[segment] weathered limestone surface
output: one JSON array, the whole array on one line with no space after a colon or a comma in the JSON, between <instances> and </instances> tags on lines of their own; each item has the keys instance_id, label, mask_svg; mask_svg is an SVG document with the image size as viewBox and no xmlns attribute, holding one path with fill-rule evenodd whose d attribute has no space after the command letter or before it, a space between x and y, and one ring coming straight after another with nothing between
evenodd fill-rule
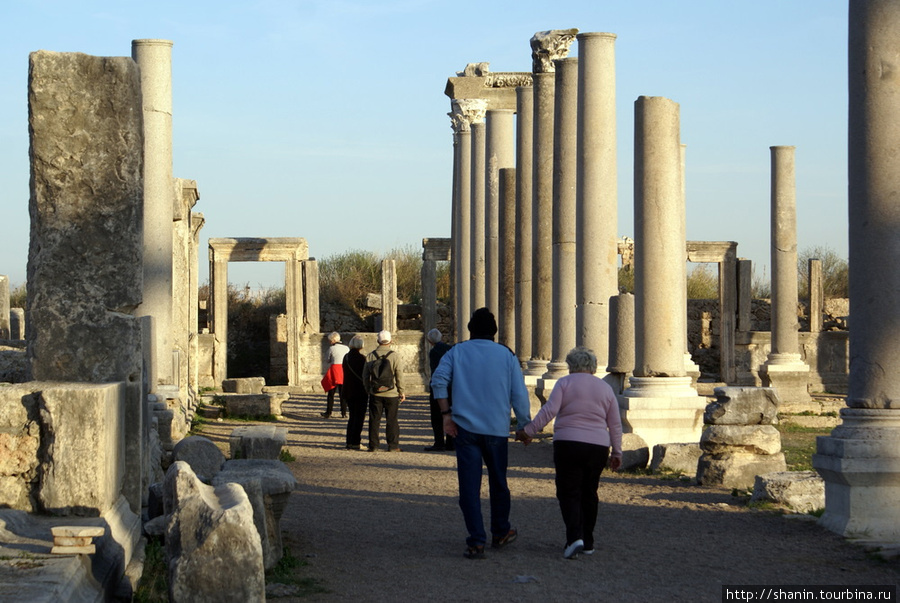
<instances>
[{"instance_id":1,"label":"weathered limestone surface","mask_svg":"<svg viewBox=\"0 0 900 603\"><path fill-rule=\"evenodd\" d=\"M622 437L622 445L623 453L622 470L635 469L642 469L646 467L650 459L650 449L644 439L634 433L624 433Z\"/></svg>"},{"instance_id":2,"label":"weathered limestone surface","mask_svg":"<svg viewBox=\"0 0 900 603\"><path fill-rule=\"evenodd\" d=\"M769 455L781 452L781 437L777 429L771 425L710 425L702 434L699 447L705 452L712 454L722 454L730 452L742 451L755 454Z\"/></svg>"},{"instance_id":3,"label":"weathered limestone surface","mask_svg":"<svg viewBox=\"0 0 900 603\"><path fill-rule=\"evenodd\" d=\"M247 378L240 378L226 379L222 381L222 389L224 393L251 394L259 394L263 393L263 389L266 385L265 377L249 377Z\"/></svg>"},{"instance_id":4,"label":"weathered limestone surface","mask_svg":"<svg viewBox=\"0 0 900 603\"><path fill-rule=\"evenodd\" d=\"M175 462L168 471L165 482L165 513L170 516L166 532L166 554L169 570L169 601L178 602L205 603L265 601L265 584L262 547L259 534L253 521L253 508L243 488L234 483L224 483L215 487L204 485L184 462Z\"/></svg>"},{"instance_id":5,"label":"weathered limestone surface","mask_svg":"<svg viewBox=\"0 0 900 603\"><path fill-rule=\"evenodd\" d=\"M780 403L777 392L772 388L730 387L720 387L715 389L717 399L706 407L704 414L704 423L712 425L770 425L776 422L777 414Z\"/></svg>"},{"instance_id":6,"label":"weathered limestone surface","mask_svg":"<svg viewBox=\"0 0 900 603\"><path fill-rule=\"evenodd\" d=\"M27 511L34 511L37 503L34 499L33 484L37 482L40 459L37 454L41 444L39 402L38 396L26 387L0 387L0 505Z\"/></svg>"},{"instance_id":7,"label":"weathered limestone surface","mask_svg":"<svg viewBox=\"0 0 900 603\"><path fill-rule=\"evenodd\" d=\"M770 500L780 504L786 505L800 513L807 513L825 508L825 484L815 471L800 471L798 472L777 472L756 476L751 502Z\"/></svg>"},{"instance_id":8,"label":"weathered limestone surface","mask_svg":"<svg viewBox=\"0 0 900 603\"><path fill-rule=\"evenodd\" d=\"M141 369L141 329L133 314L142 297L143 138L140 83L137 65L128 57L95 57L82 54L40 51L30 54L29 85L29 123L31 134L31 234L27 275L30 317L35 328L29 329L28 340L32 378L82 382L138 381Z\"/></svg>"},{"instance_id":9,"label":"weathered limestone surface","mask_svg":"<svg viewBox=\"0 0 900 603\"><path fill-rule=\"evenodd\" d=\"M182 461L188 463L192 470L202 482L209 484L221 470L226 460L224 455L219 449L214 442L202 436L187 436L173 446L173 461Z\"/></svg>"},{"instance_id":10,"label":"weathered limestone surface","mask_svg":"<svg viewBox=\"0 0 900 603\"><path fill-rule=\"evenodd\" d=\"M27 380L28 365L26 351L23 346L22 348L6 347L0 348L0 383L6 382L13 383L21 383Z\"/></svg>"},{"instance_id":11,"label":"weathered limestone surface","mask_svg":"<svg viewBox=\"0 0 900 603\"><path fill-rule=\"evenodd\" d=\"M287 439L287 428L270 425L240 426L234 429L229 438L230 453L231 459L263 459L278 460Z\"/></svg>"},{"instance_id":12,"label":"weathered limestone surface","mask_svg":"<svg viewBox=\"0 0 900 603\"><path fill-rule=\"evenodd\" d=\"M727 488L738 488L743 489L752 487L757 475L775 472L785 471L786 467L783 452L772 455L761 455L749 453L728 453L720 455L703 455L698 462L697 479L698 483L705 485L717 485Z\"/></svg>"},{"instance_id":13,"label":"weathered limestone surface","mask_svg":"<svg viewBox=\"0 0 900 603\"><path fill-rule=\"evenodd\" d=\"M667 470L681 472L690 476L696 475L698 461L702 453L700 445L691 443L672 443L654 445L650 467L652 471Z\"/></svg>"},{"instance_id":14,"label":"weathered limestone surface","mask_svg":"<svg viewBox=\"0 0 900 603\"><path fill-rule=\"evenodd\" d=\"M289 397L289 393L277 392L257 394L224 394L226 412L233 416L265 416L269 415L282 416L282 405Z\"/></svg>"},{"instance_id":15,"label":"weathered limestone surface","mask_svg":"<svg viewBox=\"0 0 900 603\"><path fill-rule=\"evenodd\" d=\"M23 308L11 308L9 312L10 320L10 340L25 340L25 312Z\"/></svg>"}]
</instances>

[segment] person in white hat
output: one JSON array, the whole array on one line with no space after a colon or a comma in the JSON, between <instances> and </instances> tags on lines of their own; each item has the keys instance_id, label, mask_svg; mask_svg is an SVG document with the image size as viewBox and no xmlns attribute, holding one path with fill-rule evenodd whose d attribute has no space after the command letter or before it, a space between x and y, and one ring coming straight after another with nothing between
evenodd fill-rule
<instances>
[{"instance_id":1,"label":"person in white hat","mask_svg":"<svg viewBox=\"0 0 900 603\"><path fill-rule=\"evenodd\" d=\"M386 418L385 432L389 452L401 452L399 441L399 427L398 414L399 406L405 399L401 375L401 367L397 353L391 349L392 337L390 331L382 330L377 335L378 347L367 356L367 361L363 371L363 381L366 385L369 396L369 430L368 451L375 452L381 447L379 434L382 415Z\"/></svg>"}]
</instances>

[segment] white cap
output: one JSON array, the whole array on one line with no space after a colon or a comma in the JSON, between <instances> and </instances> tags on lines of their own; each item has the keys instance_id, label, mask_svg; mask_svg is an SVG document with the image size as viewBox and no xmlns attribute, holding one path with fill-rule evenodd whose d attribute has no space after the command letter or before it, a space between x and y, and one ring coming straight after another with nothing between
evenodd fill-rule
<instances>
[{"instance_id":1,"label":"white cap","mask_svg":"<svg viewBox=\"0 0 900 603\"><path fill-rule=\"evenodd\" d=\"M382 330L377 335L377 341L379 344L390 343L392 339L391 340L391 335L390 331Z\"/></svg>"}]
</instances>

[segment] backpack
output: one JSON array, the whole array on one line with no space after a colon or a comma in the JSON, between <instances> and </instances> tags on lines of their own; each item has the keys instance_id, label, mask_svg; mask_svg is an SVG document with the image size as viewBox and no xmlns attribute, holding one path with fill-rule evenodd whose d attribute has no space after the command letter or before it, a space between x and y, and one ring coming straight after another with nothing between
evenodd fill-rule
<instances>
[{"instance_id":1,"label":"backpack","mask_svg":"<svg viewBox=\"0 0 900 603\"><path fill-rule=\"evenodd\" d=\"M369 363L368 379L366 384L367 388L370 393L381 393L395 388L393 370L390 362L387 358L394 352L392 350L381 356L374 352L375 359Z\"/></svg>"}]
</instances>

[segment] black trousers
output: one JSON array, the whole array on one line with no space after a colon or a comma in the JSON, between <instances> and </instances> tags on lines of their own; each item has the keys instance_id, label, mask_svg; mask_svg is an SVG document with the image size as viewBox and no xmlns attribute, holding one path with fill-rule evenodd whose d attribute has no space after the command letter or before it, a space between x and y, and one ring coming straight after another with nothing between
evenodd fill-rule
<instances>
[{"instance_id":1,"label":"black trousers","mask_svg":"<svg viewBox=\"0 0 900 603\"><path fill-rule=\"evenodd\" d=\"M434 444L435 448L453 449L453 436L445 435L443 429L443 417L441 410L434 397L432 392L429 396L430 412L430 419L434 437Z\"/></svg>"},{"instance_id":2,"label":"black trousers","mask_svg":"<svg viewBox=\"0 0 900 603\"><path fill-rule=\"evenodd\" d=\"M594 533L598 512L598 489L600 475L607 462L610 451L609 447L574 441L554 440L554 462L556 469L556 493L566 530L566 546L579 539L583 540L585 549L594 549Z\"/></svg>"},{"instance_id":3,"label":"black trousers","mask_svg":"<svg viewBox=\"0 0 900 603\"><path fill-rule=\"evenodd\" d=\"M346 433L346 446L350 448L358 448L361 444L361 436L366 417L368 406L368 397L364 395L346 401L349 412L349 416Z\"/></svg>"},{"instance_id":4,"label":"black trousers","mask_svg":"<svg viewBox=\"0 0 900 603\"><path fill-rule=\"evenodd\" d=\"M399 450L399 431L398 412L400 401L399 397L388 397L369 395L369 434L368 449L379 449L380 443L379 433L382 415L386 420L386 438L389 450Z\"/></svg>"},{"instance_id":5,"label":"black trousers","mask_svg":"<svg viewBox=\"0 0 900 603\"><path fill-rule=\"evenodd\" d=\"M342 399L341 394L342 385L338 384L332 389L327 392L327 398L326 415L331 416L334 407L335 395L337 395L340 402L341 415L346 417L347 409L347 403Z\"/></svg>"}]
</instances>

